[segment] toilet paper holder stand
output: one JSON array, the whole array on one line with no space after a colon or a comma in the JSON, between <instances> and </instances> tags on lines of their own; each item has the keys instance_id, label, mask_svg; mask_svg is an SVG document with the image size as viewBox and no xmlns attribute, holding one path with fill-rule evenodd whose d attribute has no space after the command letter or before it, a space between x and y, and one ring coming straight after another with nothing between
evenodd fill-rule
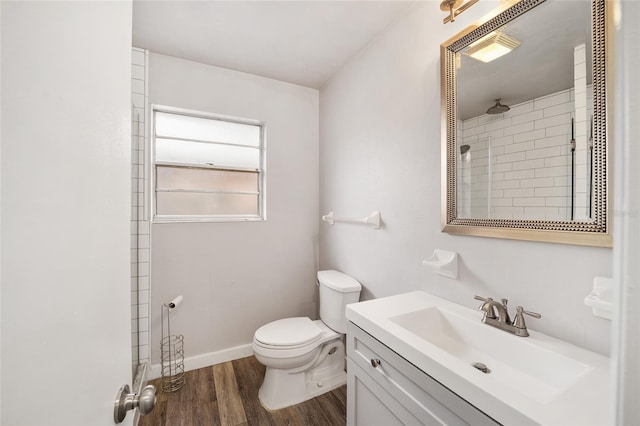
<instances>
[{"instance_id":1,"label":"toilet paper holder stand","mask_svg":"<svg viewBox=\"0 0 640 426\"><path fill-rule=\"evenodd\" d=\"M183 335L171 335L170 314L182 301L182 296L179 296L169 302L163 303L161 309L161 329L161 385L162 391L167 392L174 392L181 388L185 383L184 354L184 339Z\"/></svg>"}]
</instances>

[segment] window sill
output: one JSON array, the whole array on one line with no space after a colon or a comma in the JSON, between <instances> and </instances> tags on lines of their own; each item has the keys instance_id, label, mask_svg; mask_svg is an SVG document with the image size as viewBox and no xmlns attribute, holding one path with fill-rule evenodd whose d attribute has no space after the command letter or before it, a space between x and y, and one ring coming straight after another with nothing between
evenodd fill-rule
<instances>
[{"instance_id":1,"label":"window sill","mask_svg":"<svg viewBox=\"0 0 640 426\"><path fill-rule=\"evenodd\" d=\"M237 217L231 216L227 217L217 216L214 217L210 216L154 216L151 223L158 224L187 223L223 223L246 222L265 222L267 217Z\"/></svg>"}]
</instances>

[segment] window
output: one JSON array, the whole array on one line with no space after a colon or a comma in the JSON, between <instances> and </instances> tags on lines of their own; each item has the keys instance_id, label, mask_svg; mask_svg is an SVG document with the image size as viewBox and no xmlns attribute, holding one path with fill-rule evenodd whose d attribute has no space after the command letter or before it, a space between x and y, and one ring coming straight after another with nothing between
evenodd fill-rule
<instances>
[{"instance_id":1,"label":"window","mask_svg":"<svg viewBox=\"0 0 640 426\"><path fill-rule=\"evenodd\" d=\"M263 166L264 148L264 125L256 121L217 116L209 114L154 106L153 133L153 143L154 221L214 221L259 220L264 219L264 170Z\"/></svg>"}]
</instances>

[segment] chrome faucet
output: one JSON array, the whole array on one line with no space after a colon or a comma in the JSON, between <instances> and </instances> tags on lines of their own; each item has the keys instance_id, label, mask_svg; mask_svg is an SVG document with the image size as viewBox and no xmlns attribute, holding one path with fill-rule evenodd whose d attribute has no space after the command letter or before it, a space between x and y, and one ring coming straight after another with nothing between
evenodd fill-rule
<instances>
[{"instance_id":1,"label":"chrome faucet","mask_svg":"<svg viewBox=\"0 0 640 426\"><path fill-rule=\"evenodd\" d=\"M501 303L489 298L485 298L476 295L474 298L484 302L478 309L484 312L482 320L484 323L516 335L516 336L525 337L529 336L524 317L524 313L535 318L541 318L540 314L524 310L522 306L516 306L516 318L512 322L509 316L507 304L508 299L501 299Z\"/></svg>"}]
</instances>

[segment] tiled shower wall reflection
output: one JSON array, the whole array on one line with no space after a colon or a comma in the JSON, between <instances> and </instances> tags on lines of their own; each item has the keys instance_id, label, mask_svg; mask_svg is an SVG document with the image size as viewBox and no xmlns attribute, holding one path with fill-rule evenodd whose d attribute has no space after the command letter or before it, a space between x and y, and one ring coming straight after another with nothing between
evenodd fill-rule
<instances>
[{"instance_id":1,"label":"tiled shower wall reflection","mask_svg":"<svg viewBox=\"0 0 640 426\"><path fill-rule=\"evenodd\" d=\"M495 115L486 114L459 122L461 145L468 145L469 149L463 156L459 151L458 174L461 178L458 190L460 207L458 213L462 217L490 218L566 220L570 219L571 169L571 121L576 115L575 91L569 89L511 106L511 111ZM588 195L586 191L589 160L586 146L588 118L592 115L592 96L588 85L581 107L587 110L581 114L581 128L575 136L580 143L576 152L576 176L575 210L577 219L588 217Z\"/></svg>"},{"instance_id":2,"label":"tiled shower wall reflection","mask_svg":"<svg viewBox=\"0 0 640 426\"><path fill-rule=\"evenodd\" d=\"M132 206L131 229L131 272L132 354L134 369L137 364L149 362L149 317L150 225L145 207L145 171L144 162L145 156L148 94L147 87L148 54L144 49L132 48Z\"/></svg>"}]
</instances>

